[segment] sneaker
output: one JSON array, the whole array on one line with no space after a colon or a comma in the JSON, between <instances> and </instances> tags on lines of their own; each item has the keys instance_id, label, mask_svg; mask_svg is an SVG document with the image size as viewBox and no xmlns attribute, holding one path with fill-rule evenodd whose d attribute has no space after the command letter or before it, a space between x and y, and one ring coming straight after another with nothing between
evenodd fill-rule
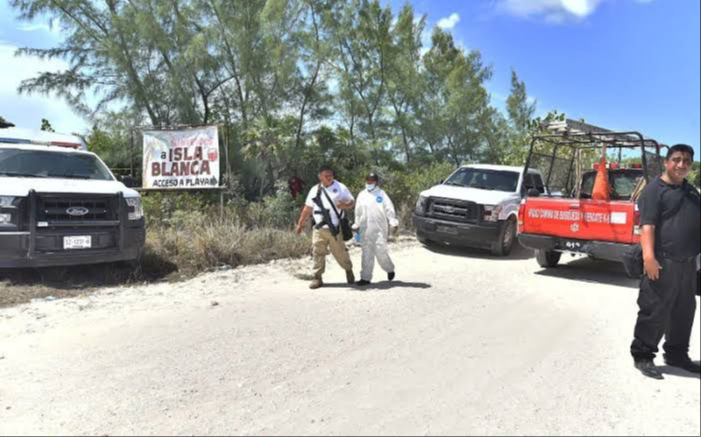
<instances>
[{"instance_id":1,"label":"sneaker","mask_svg":"<svg viewBox=\"0 0 701 437\"><path fill-rule=\"evenodd\" d=\"M319 289L323 287L323 281L320 279L316 279L310 284L309 288L312 290L314 290Z\"/></svg>"},{"instance_id":2,"label":"sneaker","mask_svg":"<svg viewBox=\"0 0 701 437\"><path fill-rule=\"evenodd\" d=\"M396 276L395 272L390 272L392 273L388 273L388 279L391 283L395 278Z\"/></svg>"},{"instance_id":3,"label":"sneaker","mask_svg":"<svg viewBox=\"0 0 701 437\"><path fill-rule=\"evenodd\" d=\"M664 380L664 377L660 370L657 368L652 360L641 360L635 362L635 368L639 370L643 375L649 378L657 380Z\"/></svg>"},{"instance_id":4,"label":"sneaker","mask_svg":"<svg viewBox=\"0 0 701 437\"><path fill-rule=\"evenodd\" d=\"M347 283L350 285L356 284L355 283L355 278L354 274L352 270L350 270L346 272L347 279Z\"/></svg>"},{"instance_id":5,"label":"sneaker","mask_svg":"<svg viewBox=\"0 0 701 437\"><path fill-rule=\"evenodd\" d=\"M357 281L357 285L361 287L364 287L370 285L371 283L370 281L362 280L358 282Z\"/></svg>"},{"instance_id":6,"label":"sneaker","mask_svg":"<svg viewBox=\"0 0 701 437\"><path fill-rule=\"evenodd\" d=\"M665 355L665 364L671 367L679 368L691 373L696 374L701 374L701 365L692 361L689 357L677 358L671 358Z\"/></svg>"}]
</instances>

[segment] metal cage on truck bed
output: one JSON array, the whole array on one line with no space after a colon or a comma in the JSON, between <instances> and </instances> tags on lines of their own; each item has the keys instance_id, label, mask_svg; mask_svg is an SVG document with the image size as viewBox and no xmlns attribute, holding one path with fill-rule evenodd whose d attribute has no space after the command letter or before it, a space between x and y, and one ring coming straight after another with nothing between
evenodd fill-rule
<instances>
[{"instance_id":1,"label":"metal cage on truck bed","mask_svg":"<svg viewBox=\"0 0 701 437\"><path fill-rule=\"evenodd\" d=\"M599 160L604 144L608 151L614 151L613 161L617 161L617 167L621 169L624 153L639 151L640 164L638 164L646 183L663 172L662 159L660 152L664 146L653 139L644 137L641 133L633 131L625 132L615 132L568 120L566 125L559 127L560 132L538 135L532 139L526 164L524 170L524 175L531 169L537 169L544 175L545 193L557 197L573 197L582 181L583 168Z\"/></svg>"}]
</instances>

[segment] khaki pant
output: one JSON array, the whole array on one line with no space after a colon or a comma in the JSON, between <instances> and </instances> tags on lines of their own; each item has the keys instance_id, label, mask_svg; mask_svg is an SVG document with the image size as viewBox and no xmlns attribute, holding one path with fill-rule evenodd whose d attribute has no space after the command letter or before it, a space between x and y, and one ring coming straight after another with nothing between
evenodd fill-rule
<instances>
[{"instance_id":1,"label":"khaki pant","mask_svg":"<svg viewBox=\"0 0 701 437\"><path fill-rule=\"evenodd\" d=\"M353 271L353 265L343 238L342 233L334 237L329 229L315 229L313 233L313 252L314 264L313 273L315 279L321 279L326 270L326 256L328 255L329 249L340 266L346 271Z\"/></svg>"}]
</instances>

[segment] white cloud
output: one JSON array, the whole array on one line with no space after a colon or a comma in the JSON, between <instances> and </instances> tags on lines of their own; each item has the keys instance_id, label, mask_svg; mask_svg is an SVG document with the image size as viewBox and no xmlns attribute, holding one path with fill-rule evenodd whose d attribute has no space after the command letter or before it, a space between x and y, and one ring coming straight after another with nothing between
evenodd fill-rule
<instances>
[{"instance_id":1,"label":"white cloud","mask_svg":"<svg viewBox=\"0 0 701 437\"><path fill-rule=\"evenodd\" d=\"M520 17L543 17L546 21L556 23L561 23L570 19L581 20L593 14L603 2L613 0L497 0L497 9L501 12ZM655 0L632 0L638 3L650 3Z\"/></svg>"},{"instance_id":2,"label":"white cloud","mask_svg":"<svg viewBox=\"0 0 701 437\"><path fill-rule=\"evenodd\" d=\"M459 23L460 19L460 15L458 13L454 13L448 17L442 19L438 21L437 26L442 29L447 30L452 30Z\"/></svg>"},{"instance_id":3,"label":"white cloud","mask_svg":"<svg viewBox=\"0 0 701 437\"><path fill-rule=\"evenodd\" d=\"M45 118L49 120L56 131L64 133L83 132L90 126L81 116L75 114L65 102L55 96L31 95L19 95L16 90L22 81L33 77L42 72L56 72L65 70L68 66L65 62L58 60L43 60L32 57L15 57L17 47L11 44L0 41L0 63L3 67L3 72L0 76L0 115L20 127L34 129L38 129L41 125L41 119Z\"/></svg>"},{"instance_id":4,"label":"white cloud","mask_svg":"<svg viewBox=\"0 0 701 437\"><path fill-rule=\"evenodd\" d=\"M434 28L426 26L421 35L421 41L423 46L421 50L421 56L425 55L430 49L432 45L432 35L435 28L439 28L444 31L452 33L454 37L456 36L454 30L461 19L460 15L457 13L453 13L448 17L444 17L437 22ZM455 43L457 47L465 51L469 51L469 49L465 43L459 38L455 38Z\"/></svg>"}]
</instances>

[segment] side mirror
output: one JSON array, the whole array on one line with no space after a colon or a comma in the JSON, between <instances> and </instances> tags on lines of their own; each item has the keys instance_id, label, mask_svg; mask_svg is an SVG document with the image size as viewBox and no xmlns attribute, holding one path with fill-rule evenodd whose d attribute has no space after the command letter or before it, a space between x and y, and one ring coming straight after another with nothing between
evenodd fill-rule
<instances>
[{"instance_id":1,"label":"side mirror","mask_svg":"<svg viewBox=\"0 0 701 437\"><path fill-rule=\"evenodd\" d=\"M534 188L530 188L527 192L528 197L539 197L541 196L541 192L538 189Z\"/></svg>"},{"instance_id":2,"label":"side mirror","mask_svg":"<svg viewBox=\"0 0 701 437\"><path fill-rule=\"evenodd\" d=\"M121 176L117 179L121 182L128 188L134 188L135 186L135 182L133 177L129 176Z\"/></svg>"}]
</instances>

